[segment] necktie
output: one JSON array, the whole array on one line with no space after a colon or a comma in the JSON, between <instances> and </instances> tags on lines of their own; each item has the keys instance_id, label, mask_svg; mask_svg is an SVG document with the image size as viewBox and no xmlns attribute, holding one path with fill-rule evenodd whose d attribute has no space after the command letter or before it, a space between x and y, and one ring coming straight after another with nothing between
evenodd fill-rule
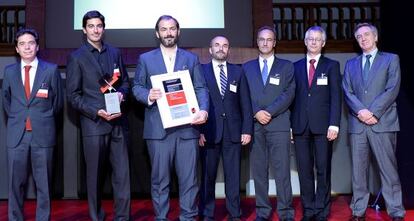
<instances>
[{"instance_id":1,"label":"necktie","mask_svg":"<svg viewBox=\"0 0 414 221\"><path fill-rule=\"evenodd\" d=\"M373 56L369 54L367 55L366 56L366 61L364 65L363 72L363 78L365 84L367 81L368 76L371 64L370 63L370 58Z\"/></svg>"},{"instance_id":2,"label":"necktie","mask_svg":"<svg viewBox=\"0 0 414 221\"><path fill-rule=\"evenodd\" d=\"M267 80L269 72L268 74L268 71L267 60L265 59L264 58L263 63L264 63L262 71L262 76L263 84L266 85Z\"/></svg>"},{"instance_id":3,"label":"necktie","mask_svg":"<svg viewBox=\"0 0 414 221\"><path fill-rule=\"evenodd\" d=\"M309 68L308 83L309 88L311 87L314 76L316 69L314 65L314 64L316 61L315 59L311 59L309 62L310 64Z\"/></svg>"},{"instance_id":4,"label":"necktie","mask_svg":"<svg viewBox=\"0 0 414 221\"><path fill-rule=\"evenodd\" d=\"M25 78L24 82L25 94L28 101L30 97L30 77L29 72L31 68L31 66L30 65L26 65L25 67L24 65L25 73ZM31 131L32 130L30 118L28 117L27 117L25 125L27 131Z\"/></svg>"},{"instance_id":5,"label":"necktie","mask_svg":"<svg viewBox=\"0 0 414 221\"><path fill-rule=\"evenodd\" d=\"M217 65L219 66L220 70L220 92L222 96L222 98L224 98L225 90L226 92L227 82L227 78L224 71L224 65L222 64Z\"/></svg>"}]
</instances>

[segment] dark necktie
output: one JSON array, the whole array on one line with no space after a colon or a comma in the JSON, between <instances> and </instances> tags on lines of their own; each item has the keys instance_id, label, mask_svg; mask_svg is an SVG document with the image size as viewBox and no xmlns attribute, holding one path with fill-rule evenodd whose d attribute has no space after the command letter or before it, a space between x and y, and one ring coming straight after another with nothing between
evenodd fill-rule
<instances>
[{"instance_id":1,"label":"dark necktie","mask_svg":"<svg viewBox=\"0 0 414 221\"><path fill-rule=\"evenodd\" d=\"M315 59L311 59L309 62L310 64L309 68L308 83L309 88L311 87L314 76L316 69L314 65L314 64L316 61Z\"/></svg>"},{"instance_id":2,"label":"dark necktie","mask_svg":"<svg viewBox=\"0 0 414 221\"><path fill-rule=\"evenodd\" d=\"M28 101L30 97L30 77L29 72L31 68L31 66L30 65L26 65L25 67L24 65L25 73L25 78L24 82L25 94ZM31 122L29 117L27 117L25 125L25 127L27 131L31 131L32 129Z\"/></svg>"},{"instance_id":3,"label":"dark necktie","mask_svg":"<svg viewBox=\"0 0 414 221\"><path fill-rule=\"evenodd\" d=\"M264 66L263 64L262 75L262 80L264 85L266 85L267 80L269 72L268 74L268 70L267 61L265 58L263 61Z\"/></svg>"},{"instance_id":4,"label":"dark necktie","mask_svg":"<svg viewBox=\"0 0 414 221\"><path fill-rule=\"evenodd\" d=\"M370 63L370 58L373 56L369 54L367 54L366 57L366 61L364 65L363 72L363 77L364 83L367 83L367 80L371 64Z\"/></svg>"},{"instance_id":5,"label":"dark necktie","mask_svg":"<svg viewBox=\"0 0 414 221\"><path fill-rule=\"evenodd\" d=\"M227 78L224 71L224 65L222 64L217 65L219 66L220 70L220 92L223 99L224 97L227 85Z\"/></svg>"}]
</instances>

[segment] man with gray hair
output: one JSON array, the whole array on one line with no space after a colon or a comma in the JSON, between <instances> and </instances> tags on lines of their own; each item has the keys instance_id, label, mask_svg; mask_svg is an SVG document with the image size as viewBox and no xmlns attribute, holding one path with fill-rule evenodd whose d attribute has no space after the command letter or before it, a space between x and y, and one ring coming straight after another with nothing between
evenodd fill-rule
<instances>
[{"instance_id":1,"label":"man with gray hair","mask_svg":"<svg viewBox=\"0 0 414 221\"><path fill-rule=\"evenodd\" d=\"M365 220L365 213L370 195L367 186L367 174L371 152L377 161L380 172L382 191L386 204L388 213L394 221L404 220L405 210L402 204L402 195L401 186L397 169L397 162L395 154L397 134L399 130L399 124L396 106L396 99L399 92L401 79L399 59L398 55L379 51L377 47L378 32L375 26L367 23L361 23L355 29L354 34L363 54L348 60L345 67L343 85L345 100L349 108L348 121L348 131L350 138L352 157L352 176L353 198L350 206L352 210L352 220Z\"/></svg>"}]
</instances>

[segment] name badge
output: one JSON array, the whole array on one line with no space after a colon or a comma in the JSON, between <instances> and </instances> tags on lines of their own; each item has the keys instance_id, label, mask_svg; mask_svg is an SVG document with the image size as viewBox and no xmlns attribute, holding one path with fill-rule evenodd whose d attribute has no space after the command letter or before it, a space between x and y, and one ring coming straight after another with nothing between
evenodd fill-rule
<instances>
[{"instance_id":1,"label":"name badge","mask_svg":"<svg viewBox=\"0 0 414 221\"><path fill-rule=\"evenodd\" d=\"M231 83L229 88L231 92L236 93L237 93L237 86L236 82L232 82L234 83Z\"/></svg>"},{"instance_id":2,"label":"name badge","mask_svg":"<svg viewBox=\"0 0 414 221\"><path fill-rule=\"evenodd\" d=\"M321 73L321 76L317 78L317 85L328 85L328 78L325 73Z\"/></svg>"},{"instance_id":3,"label":"name badge","mask_svg":"<svg viewBox=\"0 0 414 221\"><path fill-rule=\"evenodd\" d=\"M39 89L36 94L36 97L41 98L48 98L48 89Z\"/></svg>"},{"instance_id":4,"label":"name badge","mask_svg":"<svg viewBox=\"0 0 414 221\"><path fill-rule=\"evenodd\" d=\"M269 83L273 85L279 85L280 83L280 75L278 74L274 75L276 76L271 76L269 80Z\"/></svg>"}]
</instances>

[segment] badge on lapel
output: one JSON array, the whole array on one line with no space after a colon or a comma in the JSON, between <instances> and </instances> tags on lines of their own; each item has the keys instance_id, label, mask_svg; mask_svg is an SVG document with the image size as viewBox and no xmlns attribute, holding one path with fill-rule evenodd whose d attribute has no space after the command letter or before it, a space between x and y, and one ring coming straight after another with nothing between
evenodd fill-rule
<instances>
[{"instance_id":1,"label":"badge on lapel","mask_svg":"<svg viewBox=\"0 0 414 221\"><path fill-rule=\"evenodd\" d=\"M36 95L37 98L48 98L48 84L46 83L42 83L41 86L37 92Z\"/></svg>"}]
</instances>

